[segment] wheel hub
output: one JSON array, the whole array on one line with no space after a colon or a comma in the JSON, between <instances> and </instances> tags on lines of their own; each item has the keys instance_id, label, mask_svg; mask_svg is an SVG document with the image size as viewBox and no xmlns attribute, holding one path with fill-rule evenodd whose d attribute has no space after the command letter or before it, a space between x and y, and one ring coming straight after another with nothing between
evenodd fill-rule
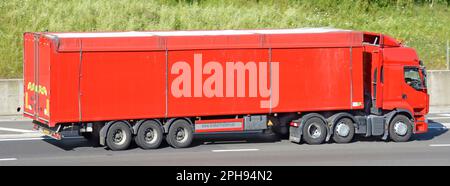
<instances>
[{"instance_id":1,"label":"wheel hub","mask_svg":"<svg viewBox=\"0 0 450 186\"><path fill-rule=\"evenodd\" d=\"M345 124L346 123L341 122L339 123L338 123L336 127L336 131L338 135L344 137L348 136L348 135L350 132L350 127Z\"/></svg>"},{"instance_id":2,"label":"wheel hub","mask_svg":"<svg viewBox=\"0 0 450 186\"><path fill-rule=\"evenodd\" d=\"M113 142L117 144L123 143L123 142L125 139L125 137L122 130L119 129L115 131L113 135Z\"/></svg>"},{"instance_id":3,"label":"wheel hub","mask_svg":"<svg viewBox=\"0 0 450 186\"><path fill-rule=\"evenodd\" d=\"M146 142L152 142L156 135L154 131L151 129L147 129L145 133L145 137L144 138Z\"/></svg>"},{"instance_id":4,"label":"wheel hub","mask_svg":"<svg viewBox=\"0 0 450 186\"><path fill-rule=\"evenodd\" d=\"M394 124L394 132L399 135L403 136L406 135L407 131L407 127L408 128L406 124L400 121Z\"/></svg>"},{"instance_id":5,"label":"wheel hub","mask_svg":"<svg viewBox=\"0 0 450 186\"><path fill-rule=\"evenodd\" d=\"M180 142L184 140L186 135L184 129L182 128L178 128L176 134L176 140Z\"/></svg>"},{"instance_id":6,"label":"wheel hub","mask_svg":"<svg viewBox=\"0 0 450 186\"><path fill-rule=\"evenodd\" d=\"M318 138L320 137L322 132L321 129L314 124L313 124L309 126L308 129L309 135L313 138Z\"/></svg>"}]
</instances>

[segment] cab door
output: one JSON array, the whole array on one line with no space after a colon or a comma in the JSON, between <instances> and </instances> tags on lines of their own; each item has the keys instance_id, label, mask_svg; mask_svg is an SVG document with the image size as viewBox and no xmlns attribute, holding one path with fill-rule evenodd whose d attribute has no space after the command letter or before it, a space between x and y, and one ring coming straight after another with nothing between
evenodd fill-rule
<instances>
[{"instance_id":1,"label":"cab door","mask_svg":"<svg viewBox=\"0 0 450 186\"><path fill-rule=\"evenodd\" d=\"M402 100L412 108L413 108L415 112L419 112L423 110L422 109L426 108L427 98L427 94L426 87L424 83L424 79L418 66L404 66L403 68L403 72L404 80L402 83Z\"/></svg>"}]
</instances>

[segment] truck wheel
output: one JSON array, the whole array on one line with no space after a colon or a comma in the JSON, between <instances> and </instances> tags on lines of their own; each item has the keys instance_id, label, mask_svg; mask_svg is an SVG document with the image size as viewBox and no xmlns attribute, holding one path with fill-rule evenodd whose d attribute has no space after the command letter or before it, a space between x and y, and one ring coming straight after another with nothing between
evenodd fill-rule
<instances>
[{"instance_id":1,"label":"truck wheel","mask_svg":"<svg viewBox=\"0 0 450 186\"><path fill-rule=\"evenodd\" d=\"M412 123L409 118L403 115L398 115L394 117L390 123L389 128L389 133L390 139L391 139L396 142L405 142L409 140L412 135L413 132Z\"/></svg>"},{"instance_id":2,"label":"truck wheel","mask_svg":"<svg viewBox=\"0 0 450 186\"><path fill-rule=\"evenodd\" d=\"M343 118L339 119L334 127L333 136L333 140L337 143L346 143L350 142L353 138L354 137L355 129L354 124L352 120L348 118Z\"/></svg>"},{"instance_id":3,"label":"truck wheel","mask_svg":"<svg viewBox=\"0 0 450 186\"><path fill-rule=\"evenodd\" d=\"M108 130L106 140L106 144L110 149L114 151L119 150L124 150L128 148L131 142L132 137L131 132L131 130L127 124L123 122L114 122L116 123L112 124Z\"/></svg>"},{"instance_id":4,"label":"truck wheel","mask_svg":"<svg viewBox=\"0 0 450 186\"><path fill-rule=\"evenodd\" d=\"M143 149L154 149L159 147L162 141L163 137L163 132L161 127L159 123L149 120L151 121L146 121L142 123L138 130L135 140L136 144Z\"/></svg>"},{"instance_id":5,"label":"truck wheel","mask_svg":"<svg viewBox=\"0 0 450 186\"><path fill-rule=\"evenodd\" d=\"M303 127L303 136L305 141L309 144L319 144L323 143L326 137L327 130L326 127L325 122L321 119L317 117L311 117L306 121L304 126Z\"/></svg>"},{"instance_id":6,"label":"truck wheel","mask_svg":"<svg viewBox=\"0 0 450 186\"><path fill-rule=\"evenodd\" d=\"M189 122L185 120L181 119L177 120L170 126L169 131L166 137L166 142L167 140L168 144L175 148L183 148L187 147L192 143L193 137L193 129Z\"/></svg>"}]
</instances>

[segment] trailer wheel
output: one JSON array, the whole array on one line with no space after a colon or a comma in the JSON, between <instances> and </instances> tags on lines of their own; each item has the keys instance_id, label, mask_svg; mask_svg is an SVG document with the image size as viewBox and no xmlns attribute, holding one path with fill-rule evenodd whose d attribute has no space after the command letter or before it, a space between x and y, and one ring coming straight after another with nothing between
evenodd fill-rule
<instances>
[{"instance_id":1,"label":"trailer wheel","mask_svg":"<svg viewBox=\"0 0 450 186\"><path fill-rule=\"evenodd\" d=\"M112 124L108 130L106 137L106 144L110 149L114 151L119 150L124 150L128 148L131 142L132 137L131 132L131 130L127 124L119 121Z\"/></svg>"},{"instance_id":2,"label":"trailer wheel","mask_svg":"<svg viewBox=\"0 0 450 186\"><path fill-rule=\"evenodd\" d=\"M163 137L163 132L161 126L157 122L149 120L142 123L138 130L135 140L136 144L143 149L154 149L159 147L162 141Z\"/></svg>"},{"instance_id":3,"label":"trailer wheel","mask_svg":"<svg viewBox=\"0 0 450 186\"><path fill-rule=\"evenodd\" d=\"M175 148L183 148L187 147L192 143L193 137L193 129L189 122L185 120L181 119L177 120L170 126L169 131L166 137L166 140L168 144Z\"/></svg>"},{"instance_id":4,"label":"trailer wheel","mask_svg":"<svg viewBox=\"0 0 450 186\"><path fill-rule=\"evenodd\" d=\"M395 116L390 123L389 128L389 135L392 140L396 142L405 142L409 140L412 135L413 132L412 123L409 118L404 115L398 114L400 115Z\"/></svg>"},{"instance_id":5,"label":"trailer wheel","mask_svg":"<svg viewBox=\"0 0 450 186\"><path fill-rule=\"evenodd\" d=\"M354 124L352 120L348 118L342 118L338 120L334 127L333 136L333 140L337 143L346 143L350 142L353 138L354 137L355 129Z\"/></svg>"},{"instance_id":6,"label":"trailer wheel","mask_svg":"<svg viewBox=\"0 0 450 186\"><path fill-rule=\"evenodd\" d=\"M318 117L311 117L306 121L304 126L303 127L303 137L305 141L309 144L319 144L323 143L326 137L327 132L326 125L324 121Z\"/></svg>"}]
</instances>

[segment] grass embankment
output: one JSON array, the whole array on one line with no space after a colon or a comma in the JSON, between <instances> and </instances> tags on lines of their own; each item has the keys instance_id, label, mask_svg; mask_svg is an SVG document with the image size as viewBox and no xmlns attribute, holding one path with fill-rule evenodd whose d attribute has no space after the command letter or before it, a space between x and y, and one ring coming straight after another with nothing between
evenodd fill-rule
<instances>
[{"instance_id":1,"label":"grass embankment","mask_svg":"<svg viewBox=\"0 0 450 186\"><path fill-rule=\"evenodd\" d=\"M0 78L13 78L22 76L22 33L26 31L84 31L169 30L213 29L295 28L300 27L331 27L379 32L385 33L404 40L409 45L416 48L429 69L445 69L445 49L446 41L450 39L450 13L449 8L450 0L359 0L305 0L301 1L287 0L255 0L249 1L241 0L185 1L111 0L45 0L8 0L0 2Z\"/></svg>"}]
</instances>

